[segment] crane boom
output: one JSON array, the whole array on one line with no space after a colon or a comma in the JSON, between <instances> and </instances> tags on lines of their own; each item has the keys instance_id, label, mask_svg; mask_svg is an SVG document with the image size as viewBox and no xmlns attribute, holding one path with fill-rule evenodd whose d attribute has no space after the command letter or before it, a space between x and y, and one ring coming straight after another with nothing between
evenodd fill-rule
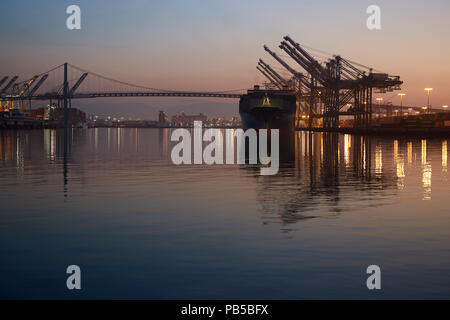
<instances>
[{"instance_id":1,"label":"crane boom","mask_svg":"<svg viewBox=\"0 0 450 320\"><path fill-rule=\"evenodd\" d=\"M269 65L266 63L261 59L259 59L259 64L261 65L270 72L272 76L273 76L280 81L279 82L285 85L287 84L287 80L285 79L278 73Z\"/></svg>"},{"instance_id":2,"label":"crane boom","mask_svg":"<svg viewBox=\"0 0 450 320\"><path fill-rule=\"evenodd\" d=\"M284 86L284 82L280 81L277 77L272 74L269 69L265 67L263 63L258 62L258 67L259 65L262 69L263 70L270 76L271 76L272 79L281 86Z\"/></svg>"},{"instance_id":3,"label":"crane boom","mask_svg":"<svg viewBox=\"0 0 450 320\"><path fill-rule=\"evenodd\" d=\"M297 43L290 38L289 36L285 36L284 39L285 40L288 42L304 56L310 63L315 64L319 64L316 59L315 59Z\"/></svg>"},{"instance_id":4,"label":"crane boom","mask_svg":"<svg viewBox=\"0 0 450 320\"><path fill-rule=\"evenodd\" d=\"M288 45L284 40L280 45L279 48L283 50L295 61L306 71L310 73L314 72L312 67L310 66L309 62L305 61L301 56L298 56L292 47Z\"/></svg>"},{"instance_id":5,"label":"crane boom","mask_svg":"<svg viewBox=\"0 0 450 320\"><path fill-rule=\"evenodd\" d=\"M6 92L14 83L18 78L18 76L14 76L8 83L1 91L0 94L2 94Z\"/></svg>"},{"instance_id":6,"label":"crane boom","mask_svg":"<svg viewBox=\"0 0 450 320\"><path fill-rule=\"evenodd\" d=\"M364 76L365 74L365 72L357 68L347 60L341 57L339 57L342 62L349 68L351 69L355 72L360 76Z\"/></svg>"},{"instance_id":7,"label":"crane boom","mask_svg":"<svg viewBox=\"0 0 450 320\"><path fill-rule=\"evenodd\" d=\"M88 73L83 73L82 75L69 91L69 95L72 96L84 80L87 77Z\"/></svg>"},{"instance_id":8,"label":"crane boom","mask_svg":"<svg viewBox=\"0 0 450 320\"><path fill-rule=\"evenodd\" d=\"M280 89L283 87L278 84L280 83L278 83L270 76L258 66L256 67L269 81Z\"/></svg>"},{"instance_id":9,"label":"crane boom","mask_svg":"<svg viewBox=\"0 0 450 320\"><path fill-rule=\"evenodd\" d=\"M313 57L306 51L297 43L290 38L289 36L285 36L284 39L292 45L294 50L296 50L299 52L298 56L302 56L308 61L311 66L316 72L319 77L324 79L328 77L326 71L322 65Z\"/></svg>"},{"instance_id":10,"label":"crane boom","mask_svg":"<svg viewBox=\"0 0 450 320\"><path fill-rule=\"evenodd\" d=\"M316 78L323 84L327 81L328 77L327 73L325 71L319 63L313 59L314 62L312 62L308 59L304 57L290 45L286 41L282 41L279 47L283 50L305 70Z\"/></svg>"},{"instance_id":11,"label":"crane boom","mask_svg":"<svg viewBox=\"0 0 450 320\"><path fill-rule=\"evenodd\" d=\"M23 89L19 92L19 96L24 96L25 93L35 81L38 77L38 75L33 76L24 86Z\"/></svg>"},{"instance_id":12,"label":"crane boom","mask_svg":"<svg viewBox=\"0 0 450 320\"><path fill-rule=\"evenodd\" d=\"M36 85L28 92L27 96L31 97L48 77L48 74L44 74L46 75L43 75Z\"/></svg>"},{"instance_id":13,"label":"crane boom","mask_svg":"<svg viewBox=\"0 0 450 320\"><path fill-rule=\"evenodd\" d=\"M0 81L0 88L4 83L5 82L6 82L8 78L8 76L3 77Z\"/></svg>"},{"instance_id":14,"label":"crane boom","mask_svg":"<svg viewBox=\"0 0 450 320\"><path fill-rule=\"evenodd\" d=\"M299 72L298 72L291 67L285 62L280 58L279 58L277 54L269 49L266 45L264 45L264 49L276 60L285 68L291 73L295 76L299 77Z\"/></svg>"}]
</instances>

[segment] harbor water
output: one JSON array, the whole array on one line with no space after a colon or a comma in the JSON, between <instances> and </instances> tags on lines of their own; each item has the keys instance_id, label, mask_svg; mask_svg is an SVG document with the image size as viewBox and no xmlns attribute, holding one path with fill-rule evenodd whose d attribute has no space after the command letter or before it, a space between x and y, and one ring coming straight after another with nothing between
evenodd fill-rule
<instances>
[{"instance_id":1,"label":"harbor water","mask_svg":"<svg viewBox=\"0 0 450 320\"><path fill-rule=\"evenodd\" d=\"M62 130L0 130L0 298L53 299L103 298L126 299L317 299L450 298L450 205L447 139L366 137L340 134L300 132L283 138L279 174L261 177L258 165L174 165L171 160L171 129L96 128L92 129L72 129L65 144ZM80 265L82 290L68 290L66 268L70 265ZM381 270L381 290L368 290L366 268L377 264Z\"/></svg>"}]
</instances>

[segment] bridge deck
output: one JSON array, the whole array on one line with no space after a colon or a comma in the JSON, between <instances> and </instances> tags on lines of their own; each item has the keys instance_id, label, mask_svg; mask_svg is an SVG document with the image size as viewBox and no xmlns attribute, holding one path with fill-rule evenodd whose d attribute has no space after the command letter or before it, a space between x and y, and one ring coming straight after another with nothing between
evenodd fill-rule
<instances>
[{"instance_id":1,"label":"bridge deck","mask_svg":"<svg viewBox=\"0 0 450 320\"><path fill-rule=\"evenodd\" d=\"M99 93L83 93L75 94L70 97L72 99L96 98L107 97L201 97L222 98L239 99L243 94L216 93L212 92L101 92ZM64 97L61 95L56 93L54 94L48 94L31 96L19 96L5 95L0 97L0 100L36 100L61 99Z\"/></svg>"}]
</instances>

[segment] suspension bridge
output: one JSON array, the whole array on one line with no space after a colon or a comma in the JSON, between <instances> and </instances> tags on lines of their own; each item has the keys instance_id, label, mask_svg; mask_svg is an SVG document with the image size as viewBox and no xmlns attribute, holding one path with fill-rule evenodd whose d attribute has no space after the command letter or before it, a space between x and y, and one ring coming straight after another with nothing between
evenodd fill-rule
<instances>
[{"instance_id":1,"label":"suspension bridge","mask_svg":"<svg viewBox=\"0 0 450 320\"><path fill-rule=\"evenodd\" d=\"M218 92L193 92L159 89L137 85L117 80L88 71L68 63L64 63L46 72L34 76L23 81L17 81L18 76L9 77L5 75L0 81L0 100L3 102L15 101L17 102L31 100L62 100L65 95L64 89L67 85L67 90L66 95L68 99L97 98L100 97L154 97L158 96L163 97L207 97L230 98L239 98L243 94L243 90L237 90Z\"/></svg>"}]
</instances>

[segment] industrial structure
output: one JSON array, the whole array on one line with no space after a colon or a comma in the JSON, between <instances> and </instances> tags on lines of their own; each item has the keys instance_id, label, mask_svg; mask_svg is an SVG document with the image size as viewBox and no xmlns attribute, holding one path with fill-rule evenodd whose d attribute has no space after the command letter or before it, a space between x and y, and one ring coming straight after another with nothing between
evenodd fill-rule
<instances>
[{"instance_id":1,"label":"industrial structure","mask_svg":"<svg viewBox=\"0 0 450 320\"><path fill-rule=\"evenodd\" d=\"M294 92L297 98L295 121L296 128L335 130L348 119L351 126L357 129L365 129L373 127L383 114L388 118L399 110L400 117L434 113L442 110L430 108L429 102L426 111L424 107L394 106L384 101L373 102L373 94L399 90L402 83L399 76L393 76L336 55L329 54L297 43L291 37L285 36L279 46L283 53L279 55L264 45L265 51L281 66L273 67L261 58L258 62L257 69L267 78L266 89ZM63 109L65 127L67 124L72 99L119 97L194 97L239 99L246 93L245 89L226 91L204 92L192 92L152 88L132 84L112 79L80 68L68 63L64 63L48 71L34 76L24 81L19 81L17 76L0 76L0 114L13 110L23 112L31 108L31 100L48 101L47 106Z\"/></svg>"},{"instance_id":2,"label":"industrial structure","mask_svg":"<svg viewBox=\"0 0 450 320\"><path fill-rule=\"evenodd\" d=\"M301 45L286 35L279 46L301 69L300 71L292 67L278 55L266 46L263 48L290 74L290 78L284 77L272 67L260 59L256 68L268 79L268 85L279 89L286 88L293 90L297 96L297 108L296 125L310 128L319 126L325 129L336 129L339 125L339 115L352 116L354 126L360 128L366 128L370 126L373 112L372 97L374 90L381 92L399 90L402 83L399 76L392 76L385 73L374 73L373 69L335 55L322 62L320 62Z\"/></svg>"}]
</instances>

